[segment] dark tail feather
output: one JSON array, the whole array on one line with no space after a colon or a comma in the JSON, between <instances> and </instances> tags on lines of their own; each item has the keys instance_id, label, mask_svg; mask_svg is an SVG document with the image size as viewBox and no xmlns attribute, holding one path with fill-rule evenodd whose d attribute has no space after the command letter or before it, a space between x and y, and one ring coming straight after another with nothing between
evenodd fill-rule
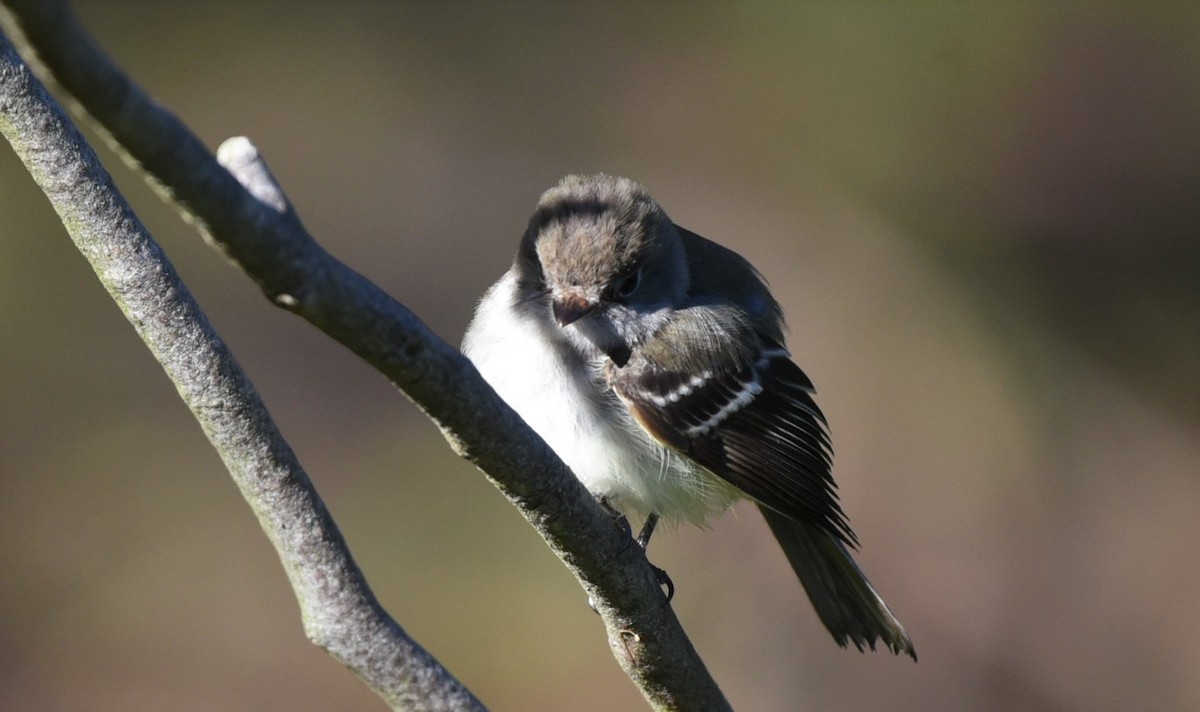
<instances>
[{"instance_id":1,"label":"dark tail feather","mask_svg":"<svg viewBox=\"0 0 1200 712\"><path fill-rule=\"evenodd\" d=\"M843 544L818 526L791 519L760 505L762 513L798 576L818 615L839 645L845 647L849 641L862 652L865 646L874 650L878 639L897 654L904 652L916 660L915 650L906 631L868 581Z\"/></svg>"}]
</instances>

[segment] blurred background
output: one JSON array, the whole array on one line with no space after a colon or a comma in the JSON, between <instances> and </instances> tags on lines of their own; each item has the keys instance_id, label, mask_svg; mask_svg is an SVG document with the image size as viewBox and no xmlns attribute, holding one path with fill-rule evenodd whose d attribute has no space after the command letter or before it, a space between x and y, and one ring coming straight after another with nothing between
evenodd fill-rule
<instances>
[{"instance_id":1,"label":"blurred background","mask_svg":"<svg viewBox=\"0 0 1200 712\"><path fill-rule=\"evenodd\" d=\"M813 379L832 426L842 500L863 545L859 560L914 637L921 662L839 650L827 636L756 511L742 505L710 526L657 535L650 557L674 577L678 616L738 710L1176 710L1200 708L1200 562L1200 5L1192 3L634 4L149 3L77 2L82 19L119 63L214 148L227 137L246 134L259 145L310 229L327 248L404 302L446 339L457 344L479 294L506 269L537 196L565 173L607 171L642 181L678 223L740 251L762 268L789 315L792 353ZM297 607L272 549L173 388L101 288L10 149L0 151L0 708L144 710L385 709L381 701L303 636ZM385 380L303 322L275 308L97 141L103 159L259 388L337 519L378 596L405 627L495 710L628 710L645 706L614 660L577 584L518 515Z\"/></svg>"}]
</instances>

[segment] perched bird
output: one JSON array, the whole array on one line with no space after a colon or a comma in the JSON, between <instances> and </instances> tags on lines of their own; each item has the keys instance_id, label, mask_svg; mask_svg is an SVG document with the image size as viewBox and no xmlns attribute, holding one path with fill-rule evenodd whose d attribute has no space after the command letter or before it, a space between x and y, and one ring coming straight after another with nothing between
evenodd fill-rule
<instances>
[{"instance_id":1,"label":"perched bird","mask_svg":"<svg viewBox=\"0 0 1200 712\"><path fill-rule=\"evenodd\" d=\"M745 497L757 503L822 620L839 645L875 648L876 641L916 658L911 639L848 553L857 541L838 502L831 472L831 447L825 419L813 399L813 385L785 350L782 311L759 273L740 255L674 224L642 186L623 177L570 175L541 196L511 268L484 294L464 338L463 351L503 399L548 443L592 494L617 511L647 517L638 542L646 545L659 517L699 524Z\"/></svg>"}]
</instances>

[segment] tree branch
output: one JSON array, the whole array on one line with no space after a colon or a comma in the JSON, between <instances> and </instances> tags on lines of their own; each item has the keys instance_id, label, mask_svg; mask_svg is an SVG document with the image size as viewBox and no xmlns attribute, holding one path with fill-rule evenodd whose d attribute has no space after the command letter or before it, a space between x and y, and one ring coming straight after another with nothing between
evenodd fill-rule
<instances>
[{"instance_id":1,"label":"tree branch","mask_svg":"<svg viewBox=\"0 0 1200 712\"><path fill-rule=\"evenodd\" d=\"M300 603L307 635L352 669L396 709L479 710L484 706L424 649L408 637L379 604L351 556L340 533L296 457L275 426L260 398L183 284L169 261L116 189L90 147L25 66L4 35L0 33L0 129L47 196L74 241L120 308L166 371L216 449L277 550Z\"/></svg>"},{"instance_id":2,"label":"tree branch","mask_svg":"<svg viewBox=\"0 0 1200 712\"><path fill-rule=\"evenodd\" d=\"M274 303L300 315L381 371L437 423L454 450L480 468L520 511L576 576L604 621L614 656L656 709L721 710L730 708L664 600L642 552L599 506L539 437L500 399L464 357L430 331L415 315L323 250L307 232L248 143L227 143L223 156L231 169L227 171L178 119L152 101L115 66L82 29L64 1L7 0L29 42L57 79L200 227L206 236L251 276ZM283 558L290 575L294 564ZM245 169L259 172L252 180Z\"/></svg>"}]
</instances>

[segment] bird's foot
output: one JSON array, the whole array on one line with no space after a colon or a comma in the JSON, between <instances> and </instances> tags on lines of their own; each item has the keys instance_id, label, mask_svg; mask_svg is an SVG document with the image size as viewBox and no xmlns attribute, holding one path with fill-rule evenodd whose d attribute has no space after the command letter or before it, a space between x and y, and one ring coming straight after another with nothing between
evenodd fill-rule
<instances>
[{"instance_id":1,"label":"bird's foot","mask_svg":"<svg viewBox=\"0 0 1200 712\"><path fill-rule=\"evenodd\" d=\"M659 520L659 514L651 513L647 517L645 522L635 541L645 551L648 546L651 537ZM669 604L673 598L675 590L673 582L665 570L651 563L650 565L654 573L657 584L666 589L665 603Z\"/></svg>"},{"instance_id":2,"label":"bird's foot","mask_svg":"<svg viewBox=\"0 0 1200 712\"><path fill-rule=\"evenodd\" d=\"M651 512L647 517L645 522L636 540L639 546L644 550L647 548L652 534L659 520L659 515Z\"/></svg>"},{"instance_id":3,"label":"bird's foot","mask_svg":"<svg viewBox=\"0 0 1200 712\"><path fill-rule=\"evenodd\" d=\"M665 599L664 603L669 605L673 598L675 591L674 585L670 577L665 570L651 563L650 566L655 576L656 582L660 587L665 588Z\"/></svg>"},{"instance_id":4,"label":"bird's foot","mask_svg":"<svg viewBox=\"0 0 1200 712\"><path fill-rule=\"evenodd\" d=\"M632 534L632 528L627 517L613 506L607 496L601 496L597 498L599 504L614 520L623 531L626 539L625 548L631 540L645 551L649 543L652 534L659 520L659 515L654 513L648 515L636 539ZM660 587L665 588L665 603L669 604L673 598L675 591L674 585L670 577L665 570L648 562L654 574L656 582ZM589 600L589 605L596 611L595 603Z\"/></svg>"},{"instance_id":5,"label":"bird's foot","mask_svg":"<svg viewBox=\"0 0 1200 712\"><path fill-rule=\"evenodd\" d=\"M613 506L607 496L601 496L597 498L598 504L612 517L614 521L622 530L626 539L632 539L632 528L627 517Z\"/></svg>"}]
</instances>

